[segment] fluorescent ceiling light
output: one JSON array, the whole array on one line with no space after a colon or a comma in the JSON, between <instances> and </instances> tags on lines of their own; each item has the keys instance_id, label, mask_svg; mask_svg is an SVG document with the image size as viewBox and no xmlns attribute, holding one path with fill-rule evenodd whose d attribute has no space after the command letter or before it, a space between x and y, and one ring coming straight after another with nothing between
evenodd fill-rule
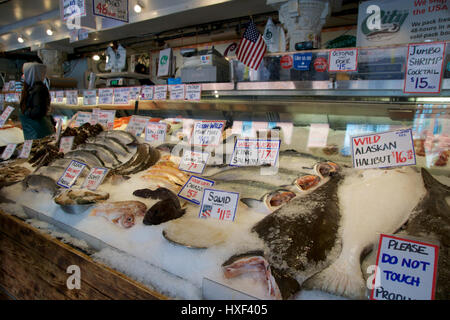
<instances>
[{"instance_id":1,"label":"fluorescent ceiling light","mask_svg":"<svg viewBox=\"0 0 450 320\"><path fill-rule=\"evenodd\" d=\"M46 32L48 36L52 36L53 34L53 30L50 28L49 27L46 31Z\"/></svg>"}]
</instances>

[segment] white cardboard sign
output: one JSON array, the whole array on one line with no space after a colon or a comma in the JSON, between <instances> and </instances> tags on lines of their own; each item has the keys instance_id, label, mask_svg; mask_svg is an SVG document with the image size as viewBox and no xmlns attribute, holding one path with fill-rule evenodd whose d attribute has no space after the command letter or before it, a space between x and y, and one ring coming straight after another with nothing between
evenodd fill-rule
<instances>
[{"instance_id":1,"label":"white cardboard sign","mask_svg":"<svg viewBox=\"0 0 450 320\"><path fill-rule=\"evenodd\" d=\"M359 169L381 168L412 165L415 165L416 163L412 132L413 131L410 129L380 133L376 133L365 135L351 137L353 167Z\"/></svg>"},{"instance_id":2,"label":"white cardboard sign","mask_svg":"<svg viewBox=\"0 0 450 320\"><path fill-rule=\"evenodd\" d=\"M358 49L335 49L330 51L329 56L329 72L338 72L357 71L357 63Z\"/></svg>"},{"instance_id":3,"label":"white cardboard sign","mask_svg":"<svg viewBox=\"0 0 450 320\"><path fill-rule=\"evenodd\" d=\"M14 152L16 148L17 144L8 144L5 148L1 156L1 157L3 160L7 160L11 157Z\"/></svg>"},{"instance_id":4,"label":"white cardboard sign","mask_svg":"<svg viewBox=\"0 0 450 320\"><path fill-rule=\"evenodd\" d=\"M185 100L192 101L200 101L201 99L201 91L202 87L201 84L186 84L185 87Z\"/></svg>"},{"instance_id":5,"label":"white cardboard sign","mask_svg":"<svg viewBox=\"0 0 450 320\"><path fill-rule=\"evenodd\" d=\"M149 121L149 118L140 116L133 115L130 120L127 126L126 131L131 133L137 136L140 136L147 125Z\"/></svg>"},{"instance_id":6,"label":"white cardboard sign","mask_svg":"<svg viewBox=\"0 0 450 320\"><path fill-rule=\"evenodd\" d=\"M311 124L310 127L308 140L307 145L308 148L320 148L325 147L327 146L327 142L329 130L329 124Z\"/></svg>"},{"instance_id":7,"label":"white cardboard sign","mask_svg":"<svg viewBox=\"0 0 450 320\"><path fill-rule=\"evenodd\" d=\"M167 94L168 86L166 85L158 85L154 86L154 92L153 99L156 100L166 100L167 98Z\"/></svg>"},{"instance_id":8,"label":"white cardboard sign","mask_svg":"<svg viewBox=\"0 0 450 320\"><path fill-rule=\"evenodd\" d=\"M193 173L198 174L202 174L207 163L210 154L207 152L194 151L185 149L183 152L183 156L180 162L179 169L184 171Z\"/></svg>"},{"instance_id":9,"label":"white cardboard sign","mask_svg":"<svg viewBox=\"0 0 450 320\"><path fill-rule=\"evenodd\" d=\"M133 100L138 100L140 99L141 87L142 86L138 86L134 87L130 87L130 99Z\"/></svg>"},{"instance_id":10,"label":"white cardboard sign","mask_svg":"<svg viewBox=\"0 0 450 320\"><path fill-rule=\"evenodd\" d=\"M65 188L69 188L74 184L81 173L86 166L87 165L83 163L75 160L72 160L69 165L66 169L63 174L57 182L57 186L58 185Z\"/></svg>"},{"instance_id":11,"label":"white cardboard sign","mask_svg":"<svg viewBox=\"0 0 450 320\"><path fill-rule=\"evenodd\" d=\"M8 106L3 112L0 117L0 128L3 127L9 117L14 110L14 108L10 106Z\"/></svg>"},{"instance_id":12,"label":"white cardboard sign","mask_svg":"<svg viewBox=\"0 0 450 320\"><path fill-rule=\"evenodd\" d=\"M55 94L55 102L58 103L63 103L64 99L64 91L56 91Z\"/></svg>"},{"instance_id":13,"label":"white cardboard sign","mask_svg":"<svg viewBox=\"0 0 450 320\"><path fill-rule=\"evenodd\" d=\"M140 100L153 100L154 92L154 86L143 86L141 90L141 93Z\"/></svg>"},{"instance_id":14,"label":"white cardboard sign","mask_svg":"<svg viewBox=\"0 0 450 320\"><path fill-rule=\"evenodd\" d=\"M67 90L66 92L65 90L66 100L66 104L69 105L78 105L78 91L76 90Z\"/></svg>"},{"instance_id":15,"label":"white cardboard sign","mask_svg":"<svg viewBox=\"0 0 450 320\"><path fill-rule=\"evenodd\" d=\"M75 127L78 127L84 124L85 123L91 123L92 113L93 112L85 112L79 111L77 114L76 120L75 123Z\"/></svg>"},{"instance_id":16,"label":"white cardboard sign","mask_svg":"<svg viewBox=\"0 0 450 320\"><path fill-rule=\"evenodd\" d=\"M184 199L197 205L199 205L202 200L203 194L205 188L210 188L214 185L214 181L195 176L191 176L183 187L178 194L178 196Z\"/></svg>"},{"instance_id":17,"label":"white cardboard sign","mask_svg":"<svg viewBox=\"0 0 450 320\"><path fill-rule=\"evenodd\" d=\"M98 90L98 103L101 104L113 104L114 90L113 88L101 88L99 89Z\"/></svg>"},{"instance_id":18,"label":"white cardboard sign","mask_svg":"<svg viewBox=\"0 0 450 320\"><path fill-rule=\"evenodd\" d=\"M73 140L74 142L74 136L67 136L65 137L61 137L60 144L59 152L66 153L72 150Z\"/></svg>"},{"instance_id":19,"label":"white cardboard sign","mask_svg":"<svg viewBox=\"0 0 450 320\"><path fill-rule=\"evenodd\" d=\"M148 122L145 133L145 140L149 142L162 143L165 141L166 132L167 128L167 124L165 123Z\"/></svg>"},{"instance_id":20,"label":"white cardboard sign","mask_svg":"<svg viewBox=\"0 0 450 320\"><path fill-rule=\"evenodd\" d=\"M103 181L105 177L108 172L108 168L105 168L95 167L91 169L83 183L82 188L86 188L93 191L97 189L98 187Z\"/></svg>"},{"instance_id":21,"label":"white cardboard sign","mask_svg":"<svg viewBox=\"0 0 450 320\"><path fill-rule=\"evenodd\" d=\"M184 100L185 94L185 85L183 84L179 84L175 85L170 85L168 86L169 90L169 94L170 100Z\"/></svg>"},{"instance_id":22,"label":"white cardboard sign","mask_svg":"<svg viewBox=\"0 0 450 320\"><path fill-rule=\"evenodd\" d=\"M33 140L25 140L23 144L21 152L19 156L19 158L28 158L30 154L33 142Z\"/></svg>"},{"instance_id":23,"label":"white cardboard sign","mask_svg":"<svg viewBox=\"0 0 450 320\"><path fill-rule=\"evenodd\" d=\"M444 63L445 49L445 42L434 42L436 43L412 44L408 45L407 65L405 73L404 86L404 93L439 93L441 88L442 72Z\"/></svg>"},{"instance_id":24,"label":"white cardboard sign","mask_svg":"<svg viewBox=\"0 0 450 320\"><path fill-rule=\"evenodd\" d=\"M191 139L191 144L198 146L217 146L221 143L222 139L222 133L225 126L225 121L210 121L204 120L202 121L195 121L193 127Z\"/></svg>"},{"instance_id":25,"label":"white cardboard sign","mask_svg":"<svg viewBox=\"0 0 450 320\"><path fill-rule=\"evenodd\" d=\"M370 300L429 300L434 299L438 257L439 249L438 245L384 234L380 234L375 273L375 285L371 292Z\"/></svg>"},{"instance_id":26,"label":"white cardboard sign","mask_svg":"<svg viewBox=\"0 0 450 320\"><path fill-rule=\"evenodd\" d=\"M96 90L84 90L83 95L83 104L86 105L96 105L97 101Z\"/></svg>"},{"instance_id":27,"label":"white cardboard sign","mask_svg":"<svg viewBox=\"0 0 450 320\"><path fill-rule=\"evenodd\" d=\"M115 88L114 91L114 104L118 104L127 105L129 104L130 96L130 88L128 87L125 87L121 88Z\"/></svg>"},{"instance_id":28,"label":"white cardboard sign","mask_svg":"<svg viewBox=\"0 0 450 320\"><path fill-rule=\"evenodd\" d=\"M199 218L213 218L221 220L234 221L236 213L238 203L239 199L239 193L211 189L205 188L204 191L199 213Z\"/></svg>"},{"instance_id":29,"label":"white cardboard sign","mask_svg":"<svg viewBox=\"0 0 450 320\"><path fill-rule=\"evenodd\" d=\"M273 166L277 163L281 141L282 140L273 140L251 139L237 139L230 163L230 166L257 166L267 164Z\"/></svg>"},{"instance_id":30,"label":"white cardboard sign","mask_svg":"<svg viewBox=\"0 0 450 320\"><path fill-rule=\"evenodd\" d=\"M107 128L107 130L113 130L114 126L114 122L116 111L117 110L99 110L98 115L98 123Z\"/></svg>"}]
</instances>

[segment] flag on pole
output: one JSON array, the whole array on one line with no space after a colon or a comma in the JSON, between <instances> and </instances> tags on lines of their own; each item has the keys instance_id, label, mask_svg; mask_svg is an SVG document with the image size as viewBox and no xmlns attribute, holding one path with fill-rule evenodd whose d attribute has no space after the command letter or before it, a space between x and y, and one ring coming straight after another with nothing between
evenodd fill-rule
<instances>
[{"instance_id":1,"label":"flag on pole","mask_svg":"<svg viewBox=\"0 0 450 320\"><path fill-rule=\"evenodd\" d=\"M257 29L253 21L251 21L244 34L239 44L237 51L237 59L247 66L255 70L257 70L259 66L266 51L266 44L262 36Z\"/></svg>"}]
</instances>

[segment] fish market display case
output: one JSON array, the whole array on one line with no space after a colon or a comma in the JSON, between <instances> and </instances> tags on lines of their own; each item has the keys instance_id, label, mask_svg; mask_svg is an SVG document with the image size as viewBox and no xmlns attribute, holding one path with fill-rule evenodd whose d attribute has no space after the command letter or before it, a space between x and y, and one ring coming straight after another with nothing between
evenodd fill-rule
<instances>
[{"instance_id":1,"label":"fish market display case","mask_svg":"<svg viewBox=\"0 0 450 320\"><path fill-rule=\"evenodd\" d=\"M2 210L21 217L32 226L3 213L0 235L10 243L11 250L2 250L1 255L13 260L12 246L25 246L17 234L27 233L70 251L75 250L37 232L37 228L61 238L85 253L74 252L62 262L45 252L38 254L59 267L49 272L58 280L40 279L50 289L56 282L64 298L90 298L62 288L67 264L80 265L83 279L83 268L112 268L121 279L138 287L138 294L126 296L132 298L228 299L233 297L264 299L367 299L370 293L365 284L369 276L368 267L375 264L379 233L396 234L436 242L440 245L436 299L449 299L449 281L450 271L448 229L450 170L449 120L450 74L444 69L440 94L416 95L403 93L407 46L397 46L390 48L360 48L357 72L332 73L311 67L309 72L281 68L279 61L283 55L272 54L264 58L265 73L261 71L250 80L235 69L235 82L202 84L201 101L131 101L125 105L84 105L80 96L77 105L52 103L53 114L71 119L79 111L116 110L115 130L108 133L93 125L85 124L77 128L64 128L62 136L75 136L74 150L62 155L51 151L52 139L40 143L51 156L44 159L35 149L28 160L10 160L15 166L22 167L14 184L1 188ZM357 170L352 168L350 137L412 128L416 165L398 168ZM234 219L201 219L200 205L177 195L193 175L214 183L212 189L240 193ZM195 150L209 153L205 168L201 173L186 172L178 167L188 149L193 125L200 120L224 121L219 146L208 146ZM229 166L238 138L281 140L276 171L267 166L239 167ZM73 159L95 167L110 167L110 172L92 194L81 188L87 172L76 181L72 193L53 185ZM163 142L150 141L143 131L137 138L124 133L131 116L142 116L167 126ZM13 290L5 276L0 285L19 297L32 297L33 288L28 294ZM312 51L312 62L328 60L328 50ZM245 273L241 268L251 264L257 272ZM93 291L101 283L86 279ZM90 150L102 161L84 153ZM33 286L34 280L27 279L26 287ZM44 291L39 297L50 298Z\"/></svg>"}]
</instances>

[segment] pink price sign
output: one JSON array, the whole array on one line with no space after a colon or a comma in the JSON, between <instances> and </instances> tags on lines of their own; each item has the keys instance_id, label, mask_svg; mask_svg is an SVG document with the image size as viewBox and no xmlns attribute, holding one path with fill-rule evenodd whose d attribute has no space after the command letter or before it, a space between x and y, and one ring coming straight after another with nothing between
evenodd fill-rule
<instances>
[{"instance_id":1,"label":"pink price sign","mask_svg":"<svg viewBox=\"0 0 450 320\"><path fill-rule=\"evenodd\" d=\"M91 169L83 183L82 188L86 188L93 191L97 189L98 187L103 181L109 170L105 168L95 167Z\"/></svg>"}]
</instances>

